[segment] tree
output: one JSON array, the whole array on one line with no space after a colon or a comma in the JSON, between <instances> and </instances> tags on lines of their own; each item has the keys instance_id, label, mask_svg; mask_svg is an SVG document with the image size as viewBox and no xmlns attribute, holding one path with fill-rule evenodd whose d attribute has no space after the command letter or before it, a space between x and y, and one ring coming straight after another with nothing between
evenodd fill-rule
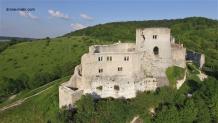
<instances>
[{"instance_id":1,"label":"tree","mask_svg":"<svg viewBox=\"0 0 218 123\"><path fill-rule=\"evenodd\" d=\"M29 78L29 76L27 74L23 73L21 74L20 74L16 80L17 81L20 83L20 87L23 89L28 88L29 89L30 88L28 84Z\"/></svg>"},{"instance_id":2,"label":"tree","mask_svg":"<svg viewBox=\"0 0 218 123\"><path fill-rule=\"evenodd\" d=\"M128 104L129 103L125 100L119 99L115 100L108 98L110 99L101 100L97 102L96 106L96 110L95 121L97 122L101 122L101 123L105 122L112 123L124 123L130 121L134 117L135 113L132 106Z\"/></svg>"},{"instance_id":3,"label":"tree","mask_svg":"<svg viewBox=\"0 0 218 123\"><path fill-rule=\"evenodd\" d=\"M50 41L50 37L46 37L46 40L45 45L48 46L49 46L51 39Z\"/></svg>"},{"instance_id":4,"label":"tree","mask_svg":"<svg viewBox=\"0 0 218 123\"><path fill-rule=\"evenodd\" d=\"M174 105L162 105L158 112L157 113L157 114L154 120L155 123L177 123L181 122L178 110L177 109Z\"/></svg>"},{"instance_id":5,"label":"tree","mask_svg":"<svg viewBox=\"0 0 218 123\"><path fill-rule=\"evenodd\" d=\"M83 96L82 96L80 100L76 102L77 112L75 116L75 119L77 123L88 123L92 122L94 115L95 109L94 104L95 106L94 101L91 95L85 95Z\"/></svg>"},{"instance_id":6,"label":"tree","mask_svg":"<svg viewBox=\"0 0 218 123\"><path fill-rule=\"evenodd\" d=\"M59 122L68 123L73 123L74 119L74 116L76 112L76 110L71 108L69 109L65 107L63 107L58 113L58 118Z\"/></svg>"},{"instance_id":7,"label":"tree","mask_svg":"<svg viewBox=\"0 0 218 123\"><path fill-rule=\"evenodd\" d=\"M51 75L51 79L54 80L58 79L62 77L62 70L60 66L58 66L54 67L54 68Z\"/></svg>"},{"instance_id":8,"label":"tree","mask_svg":"<svg viewBox=\"0 0 218 123\"><path fill-rule=\"evenodd\" d=\"M197 116L197 120L196 118L195 122L200 123L210 123L211 122L211 118L210 115L209 110L203 99L198 95L197 96L195 100L197 101L195 103L198 108Z\"/></svg>"},{"instance_id":9,"label":"tree","mask_svg":"<svg viewBox=\"0 0 218 123\"><path fill-rule=\"evenodd\" d=\"M187 99L183 107L180 111L179 114L180 114L181 122L184 123L191 123L196 120L197 116L196 118L198 111L198 110L195 106L194 101L192 99L188 99L188 101Z\"/></svg>"},{"instance_id":10,"label":"tree","mask_svg":"<svg viewBox=\"0 0 218 123\"><path fill-rule=\"evenodd\" d=\"M33 82L34 81L33 87L39 86L47 83L51 81L52 79L51 78L51 74L50 74L47 72L37 72L34 76Z\"/></svg>"}]
</instances>

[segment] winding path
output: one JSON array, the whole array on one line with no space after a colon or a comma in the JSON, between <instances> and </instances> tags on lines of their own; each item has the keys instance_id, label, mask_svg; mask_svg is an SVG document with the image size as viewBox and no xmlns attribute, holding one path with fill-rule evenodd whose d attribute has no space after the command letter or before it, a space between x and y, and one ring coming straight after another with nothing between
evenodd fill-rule
<instances>
[{"instance_id":1,"label":"winding path","mask_svg":"<svg viewBox=\"0 0 218 123\"><path fill-rule=\"evenodd\" d=\"M20 99L12 103L5 106L0 109L0 112L2 112L6 110L17 106L22 104L23 103L27 100L40 94L54 86L55 85L51 85L51 86L37 93L30 96L26 97L22 99Z\"/></svg>"}]
</instances>

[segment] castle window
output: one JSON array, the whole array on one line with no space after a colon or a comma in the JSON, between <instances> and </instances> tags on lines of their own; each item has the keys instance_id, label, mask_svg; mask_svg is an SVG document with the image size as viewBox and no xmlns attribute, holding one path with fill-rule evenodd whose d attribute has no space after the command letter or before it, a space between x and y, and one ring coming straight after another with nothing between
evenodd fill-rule
<instances>
[{"instance_id":1,"label":"castle window","mask_svg":"<svg viewBox=\"0 0 218 123\"><path fill-rule=\"evenodd\" d=\"M103 87L102 86L98 86L99 87L95 87L97 88L95 89L102 90Z\"/></svg>"},{"instance_id":2,"label":"castle window","mask_svg":"<svg viewBox=\"0 0 218 123\"><path fill-rule=\"evenodd\" d=\"M154 47L153 51L154 55L158 55L159 53L159 49L156 45L156 47Z\"/></svg>"},{"instance_id":3,"label":"castle window","mask_svg":"<svg viewBox=\"0 0 218 123\"><path fill-rule=\"evenodd\" d=\"M102 67L101 70L100 68L98 72L100 73L104 72L103 71Z\"/></svg>"},{"instance_id":4,"label":"castle window","mask_svg":"<svg viewBox=\"0 0 218 123\"><path fill-rule=\"evenodd\" d=\"M114 85L114 89L118 91L120 90L119 86L118 85Z\"/></svg>"},{"instance_id":5,"label":"castle window","mask_svg":"<svg viewBox=\"0 0 218 123\"><path fill-rule=\"evenodd\" d=\"M142 31L141 33L141 37L142 35L143 40L145 40L145 37Z\"/></svg>"},{"instance_id":6,"label":"castle window","mask_svg":"<svg viewBox=\"0 0 218 123\"><path fill-rule=\"evenodd\" d=\"M107 56L107 61L112 61L112 56Z\"/></svg>"},{"instance_id":7,"label":"castle window","mask_svg":"<svg viewBox=\"0 0 218 123\"><path fill-rule=\"evenodd\" d=\"M118 67L118 71L122 71L122 67Z\"/></svg>"},{"instance_id":8,"label":"castle window","mask_svg":"<svg viewBox=\"0 0 218 123\"><path fill-rule=\"evenodd\" d=\"M153 35L153 39L157 39L157 35Z\"/></svg>"},{"instance_id":9,"label":"castle window","mask_svg":"<svg viewBox=\"0 0 218 123\"><path fill-rule=\"evenodd\" d=\"M102 61L103 59L102 55L101 57L98 57L98 61Z\"/></svg>"},{"instance_id":10,"label":"castle window","mask_svg":"<svg viewBox=\"0 0 218 123\"><path fill-rule=\"evenodd\" d=\"M145 40L145 37L142 33L141 37L142 35L143 40Z\"/></svg>"},{"instance_id":11,"label":"castle window","mask_svg":"<svg viewBox=\"0 0 218 123\"><path fill-rule=\"evenodd\" d=\"M125 56L124 59L124 61L129 61L129 56Z\"/></svg>"}]
</instances>

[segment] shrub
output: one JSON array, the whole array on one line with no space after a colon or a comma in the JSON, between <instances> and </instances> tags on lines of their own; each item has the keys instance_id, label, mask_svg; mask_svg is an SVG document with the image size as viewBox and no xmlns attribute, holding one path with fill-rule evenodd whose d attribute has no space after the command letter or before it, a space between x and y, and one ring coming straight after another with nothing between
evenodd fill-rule
<instances>
[{"instance_id":1,"label":"shrub","mask_svg":"<svg viewBox=\"0 0 218 123\"><path fill-rule=\"evenodd\" d=\"M34 75L33 84L34 82L33 87L35 87L40 86L49 82L53 79L51 79L52 77L50 76L52 75L47 72L39 72Z\"/></svg>"}]
</instances>

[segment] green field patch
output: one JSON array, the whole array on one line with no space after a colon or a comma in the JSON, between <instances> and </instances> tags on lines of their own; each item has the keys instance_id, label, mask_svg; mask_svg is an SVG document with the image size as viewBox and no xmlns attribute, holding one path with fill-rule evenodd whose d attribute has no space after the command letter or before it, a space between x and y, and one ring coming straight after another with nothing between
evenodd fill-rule
<instances>
[{"instance_id":1,"label":"green field patch","mask_svg":"<svg viewBox=\"0 0 218 123\"><path fill-rule=\"evenodd\" d=\"M49 82L72 74L73 70L76 65L80 64L80 59L83 54L88 51L88 46L95 44L103 44L102 41L88 37L80 36L72 36L70 37L62 37L50 39L46 39L29 42L24 42L13 45L9 47L0 54L0 98L1 96L0 102L4 101L9 96L17 93L21 91L27 89L25 90L33 89L37 87L41 86Z\"/></svg>"},{"instance_id":2,"label":"green field patch","mask_svg":"<svg viewBox=\"0 0 218 123\"><path fill-rule=\"evenodd\" d=\"M177 79L178 80L183 79L185 74L185 69L180 67L175 66L167 68L166 73L167 77L169 81L169 85L174 88L176 88Z\"/></svg>"}]
</instances>

